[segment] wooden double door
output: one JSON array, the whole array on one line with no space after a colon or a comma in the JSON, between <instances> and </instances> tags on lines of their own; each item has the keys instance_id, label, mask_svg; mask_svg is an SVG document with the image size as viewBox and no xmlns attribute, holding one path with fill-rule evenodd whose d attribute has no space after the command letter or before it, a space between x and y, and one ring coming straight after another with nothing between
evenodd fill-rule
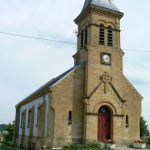
<instances>
[{"instance_id":1,"label":"wooden double door","mask_svg":"<svg viewBox=\"0 0 150 150\"><path fill-rule=\"evenodd\" d=\"M108 107L104 106L103 106L99 109L98 118L98 141L101 142L105 142L109 140L111 140L111 113Z\"/></svg>"}]
</instances>

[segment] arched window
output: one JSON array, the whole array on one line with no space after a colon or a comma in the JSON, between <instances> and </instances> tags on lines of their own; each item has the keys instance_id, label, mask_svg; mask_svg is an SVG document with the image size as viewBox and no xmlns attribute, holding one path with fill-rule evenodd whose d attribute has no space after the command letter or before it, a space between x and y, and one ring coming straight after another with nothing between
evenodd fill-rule
<instances>
[{"instance_id":1,"label":"arched window","mask_svg":"<svg viewBox=\"0 0 150 150\"><path fill-rule=\"evenodd\" d=\"M85 36L84 40L84 44L87 45L88 39L88 33L87 28L86 26L84 34Z\"/></svg>"},{"instance_id":2,"label":"arched window","mask_svg":"<svg viewBox=\"0 0 150 150\"><path fill-rule=\"evenodd\" d=\"M113 30L111 26L109 26L108 29L108 46L113 46Z\"/></svg>"},{"instance_id":3,"label":"arched window","mask_svg":"<svg viewBox=\"0 0 150 150\"><path fill-rule=\"evenodd\" d=\"M83 48L84 44L84 34L82 29L81 36L81 48Z\"/></svg>"},{"instance_id":4,"label":"arched window","mask_svg":"<svg viewBox=\"0 0 150 150\"><path fill-rule=\"evenodd\" d=\"M104 45L105 43L105 34L104 25L102 24L100 24L99 33L99 43L100 45Z\"/></svg>"}]
</instances>

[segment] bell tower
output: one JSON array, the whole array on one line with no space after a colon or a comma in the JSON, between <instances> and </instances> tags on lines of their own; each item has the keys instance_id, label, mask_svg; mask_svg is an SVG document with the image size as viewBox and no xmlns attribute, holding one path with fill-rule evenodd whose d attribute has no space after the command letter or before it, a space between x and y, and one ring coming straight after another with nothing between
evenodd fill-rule
<instances>
[{"instance_id":1,"label":"bell tower","mask_svg":"<svg viewBox=\"0 0 150 150\"><path fill-rule=\"evenodd\" d=\"M126 78L123 73L123 57L124 53L121 48L120 43L120 21L123 15L116 6L112 0L85 0L85 2L82 10L78 17L75 20L75 22L78 26L78 32L77 53L73 56L75 65L79 69L75 69L74 76L74 89L73 112L73 128L72 132L73 138L78 139L77 141L82 139L85 143L92 140L100 142L104 142L108 140L116 141L118 143L132 143L134 139L139 139L139 122L141 106L141 101L142 97L140 95L130 82ZM138 110L138 113L135 112Z\"/></svg>"},{"instance_id":2,"label":"bell tower","mask_svg":"<svg viewBox=\"0 0 150 150\"><path fill-rule=\"evenodd\" d=\"M106 72L115 78L116 74L122 74L123 72L122 62L122 58L124 54L120 47L120 19L122 18L123 14L123 13L119 11L119 10L114 3L113 0L85 0L85 2L82 10L78 17L75 20L75 22L78 26L78 33L77 52L74 56L75 66L83 61L87 62L86 63L86 70L85 74L86 82L86 95L90 94L99 80L100 76L101 75L105 72ZM118 85L118 89L121 88Z\"/></svg>"}]
</instances>

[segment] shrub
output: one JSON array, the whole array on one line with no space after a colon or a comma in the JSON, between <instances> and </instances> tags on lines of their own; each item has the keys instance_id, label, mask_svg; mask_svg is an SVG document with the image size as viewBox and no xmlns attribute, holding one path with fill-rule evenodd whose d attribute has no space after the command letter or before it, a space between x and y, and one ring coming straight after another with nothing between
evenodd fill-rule
<instances>
[{"instance_id":1,"label":"shrub","mask_svg":"<svg viewBox=\"0 0 150 150\"><path fill-rule=\"evenodd\" d=\"M143 136L142 139L143 143L149 144L150 137L148 136Z\"/></svg>"}]
</instances>

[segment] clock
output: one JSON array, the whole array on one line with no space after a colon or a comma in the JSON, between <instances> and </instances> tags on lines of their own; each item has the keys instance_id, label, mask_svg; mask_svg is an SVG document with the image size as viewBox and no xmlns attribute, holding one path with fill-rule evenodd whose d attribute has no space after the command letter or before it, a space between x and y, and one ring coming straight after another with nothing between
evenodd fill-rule
<instances>
[{"instance_id":1,"label":"clock","mask_svg":"<svg viewBox=\"0 0 150 150\"><path fill-rule=\"evenodd\" d=\"M111 54L107 53L102 53L101 56L101 63L107 65L111 65Z\"/></svg>"}]
</instances>

